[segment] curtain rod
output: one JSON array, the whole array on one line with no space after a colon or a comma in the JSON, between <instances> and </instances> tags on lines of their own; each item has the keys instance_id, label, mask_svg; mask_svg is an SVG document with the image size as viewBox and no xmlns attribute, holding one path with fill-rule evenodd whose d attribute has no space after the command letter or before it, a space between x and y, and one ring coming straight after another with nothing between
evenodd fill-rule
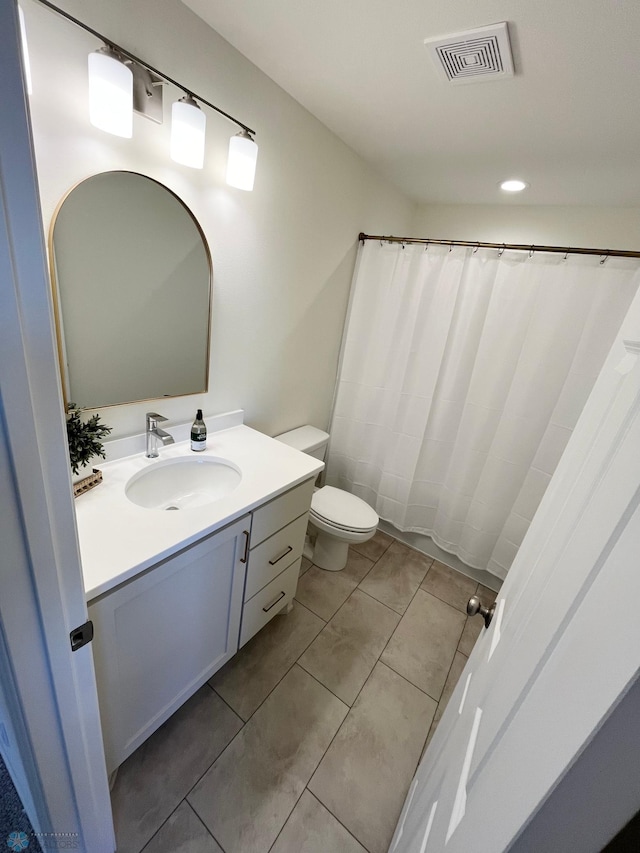
<instances>
[{"instance_id":1,"label":"curtain rod","mask_svg":"<svg viewBox=\"0 0 640 853\"><path fill-rule=\"evenodd\" d=\"M626 257L640 259L640 251L610 250L590 248L564 247L539 245L511 244L477 241L445 240L422 238L407 238L388 236L374 236L360 232L359 241L372 240L393 243L403 243L412 244L458 246L477 248L494 248L499 250L501 254L506 250L527 251L532 254L537 251L553 253L595 255L601 256L601 263L604 263L607 257Z\"/></svg>"},{"instance_id":2,"label":"curtain rod","mask_svg":"<svg viewBox=\"0 0 640 853\"><path fill-rule=\"evenodd\" d=\"M255 131L226 112L196 93L190 88L186 87L135 55L65 11L56 6L48 0L38 0L38 2L72 23L88 32L129 59L142 66L165 81L175 86L198 101L206 105L250 134L257 135Z\"/></svg>"}]
</instances>

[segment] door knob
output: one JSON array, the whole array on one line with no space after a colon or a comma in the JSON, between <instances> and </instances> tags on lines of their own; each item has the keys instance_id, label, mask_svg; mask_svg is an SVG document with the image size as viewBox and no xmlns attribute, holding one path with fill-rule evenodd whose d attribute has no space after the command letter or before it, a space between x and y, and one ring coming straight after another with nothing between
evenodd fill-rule
<instances>
[{"instance_id":1,"label":"door knob","mask_svg":"<svg viewBox=\"0 0 640 853\"><path fill-rule=\"evenodd\" d=\"M484 620L486 629L489 627L495 612L496 606L495 600L490 608L483 605L479 597L474 595L469 600L467 606L467 615L472 616L478 614L482 616Z\"/></svg>"}]
</instances>

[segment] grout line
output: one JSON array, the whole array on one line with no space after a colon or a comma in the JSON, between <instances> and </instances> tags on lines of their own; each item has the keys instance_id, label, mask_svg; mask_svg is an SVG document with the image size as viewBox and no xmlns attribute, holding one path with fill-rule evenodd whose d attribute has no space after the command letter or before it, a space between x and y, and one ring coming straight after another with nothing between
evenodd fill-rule
<instances>
[{"instance_id":1,"label":"grout line","mask_svg":"<svg viewBox=\"0 0 640 853\"><path fill-rule=\"evenodd\" d=\"M343 726L344 726L352 711L354 706L373 674L373 672L377 663L381 663L382 666L387 666L378 658L365 682L360 690L348 712L335 734L327 748L324 753L318 764L311 775L307 783L307 789L327 810L340 823L343 827L344 825L328 807L322 800L319 795L315 794L309 787L309 785L312 781L314 776L318 769L341 730ZM424 744L428 735L428 730L427 732L420 751L420 759L422 756L422 752L424 748ZM353 836L364 849L368 851L364 844L355 836ZM346 827L344 827L350 835L352 835ZM391 671L395 673L395 669ZM407 792L405 790L405 798ZM410 787L411 782L410 780L409 785ZM412 780L414 774L412 774ZM386 667L390 669L390 667ZM408 786L407 789L408 792Z\"/></svg>"},{"instance_id":2,"label":"grout line","mask_svg":"<svg viewBox=\"0 0 640 853\"><path fill-rule=\"evenodd\" d=\"M376 665L379 661L381 657L378 657L365 681L360 689L357 694L351 706L346 703L342 703L347 706L348 710L342 722L336 731L334 735L310 777L307 783L307 788L311 781L325 757L327 753L331 747L335 739L341 730L345 723L363 690L366 685L372 676L374 670ZM303 671L308 672L302 666ZM330 690L324 684L325 689ZM309 674L312 678L313 677L310 672ZM313 793L310 788L310 793Z\"/></svg>"},{"instance_id":3,"label":"grout line","mask_svg":"<svg viewBox=\"0 0 640 853\"><path fill-rule=\"evenodd\" d=\"M335 613L328 619L326 619L310 607L312 606L306 605L302 602L296 597L294 597L296 602L308 610L324 622L326 627L326 625L334 617Z\"/></svg>"},{"instance_id":4,"label":"grout line","mask_svg":"<svg viewBox=\"0 0 640 853\"><path fill-rule=\"evenodd\" d=\"M309 608L307 606L300 602L296 599L296 602L302 607L314 616L318 618L326 624L328 620L325 620L321 617L316 614Z\"/></svg>"},{"instance_id":5,"label":"grout line","mask_svg":"<svg viewBox=\"0 0 640 853\"><path fill-rule=\"evenodd\" d=\"M306 669L304 665L299 660L293 665L297 665L307 674L320 685L330 693L350 710L351 710L352 706L347 702L339 696L325 684L317 677L312 673ZM346 714L345 717L346 720Z\"/></svg>"},{"instance_id":6,"label":"grout line","mask_svg":"<svg viewBox=\"0 0 640 853\"><path fill-rule=\"evenodd\" d=\"M226 850L206 824L197 811L195 807L191 805L185 797L184 801L188 807L194 814L203 826L207 833L220 848L224 853L226 853ZM145 853L142 850L141 853Z\"/></svg>"},{"instance_id":7,"label":"grout line","mask_svg":"<svg viewBox=\"0 0 640 853\"><path fill-rule=\"evenodd\" d=\"M337 696L303 667L296 661L293 666L298 665L300 669L314 679L319 684L330 693L347 708L347 712L330 741L327 747L322 754L312 771L299 797L283 823L274 841L269 850L273 847L301 798L304 791L308 789L308 785L327 753L350 712L351 707Z\"/></svg>"},{"instance_id":8,"label":"grout line","mask_svg":"<svg viewBox=\"0 0 640 853\"><path fill-rule=\"evenodd\" d=\"M369 851L360 839L351 831L348 828L331 810L321 799L308 788L304 789L330 814L361 847L368 853Z\"/></svg>"},{"instance_id":9,"label":"grout line","mask_svg":"<svg viewBox=\"0 0 640 853\"><path fill-rule=\"evenodd\" d=\"M202 825L207 833L221 849L225 853L224 849L209 829L195 809L190 805L185 796L178 804L175 808L160 825L138 853L144 853L152 842L171 818L183 804L195 815L197 819Z\"/></svg>"},{"instance_id":10,"label":"grout line","mask_svg":"<svg viewBox=\"0 0 640 853\"><path fill-rule=\"evenodd\" d=\"M425 589L421 586L417 592L420 591L426 595L434 598L438 601L444 604L456 613L462 615L467 618L466 610L464 611L458 608L454 605L444 599L433 593Z\"/></svg>"},{"instance_id":11,"label":"grout line","mask_svg":"<svg viewBox=\"0 0 640 853\"><path fill-rule=\"evenodd\" d=\"M288 822L296 808L301 799L303 795L306 789L307 791L306 784L296 801L293 807L289 813L284 821L273 842L268 849L267 853L273 849Z\"/></svg>"},{"instance_id":12,"label":"grout line","mask_svg":"<svg viewBox=\"0 0 640 853\"><path fill-rule=\"evenodd\" d=\"M307 783L307 787L308 787L319 767L345 723L353 709L353 705L348 707L348 711L323 754L320 760L316 766ZM372 670L359 692L354 702L354 706L364 687L371 677L373 670ZM313 792L309 789L312 794Z\"/></svg>"},{"instance_id":13,"label":"grout line","mask_svg":"<svg viewBox=\"0 0 640 853\"><path fill-rule=\"evenodd\" d=\"M207 825L203 820L195 809L185 798L184 803L185 801L186 805L193 813L203 826L208 834L220 848L224 853L226 853L222 845L219 841L213 834Z\"/></svg>"},{"instance_id":14,"label":"grout line","mask_svg":"<svg viewBox=\"0 0 640 853\"><path fill-rule=\"evenodd\" d=\"M314 617L325 623L304 648L300 654L287 669L246 720L243 719L228 702L225 702L243 722L243 727L248 723L286 676L301 657L307 650L328 623L296 599L296 604L309 612ZM216 690L216 695L220 695Z\"/></svg>"},{"instance_id":15,"label":"grout line","mask_svg":"<svg viewBox=\"0 0 640 853\"><path fill-rule=\"evenodd\" d=\"M393 613L401 618L406 614L406 610L402 613L401 613L375 597L375 596L359 586L355 588L361 592L369 597L375 601L379 604L381 604Z\"/></svg>"},{"instance_id":16,"label":"grout line","mask_svg":"<svg viewBox=\"0 0 640 853\"><path fill-rule=\"evenodd\" d=\"M401 673L396 670L388 663L379 659L377 662L386 667L400 677L409 684L436 703L436 707L439 703L439 700L420 687L412 681L406 675ZM455 658L455 652L454 655ZM443 687L444 690L444 684ZM434 713L435 716L435 710Z\"/></svg>"},{"instance_id":17,"label":"grout line","mask_svg":"<svg viewBox=\"0 0 640 853\"><path fill-rule=\"evenodd\" d=\"M391 664L379 659L378 662L385 666L414 687L437 704L439 704L439 699L430 694L423 688L413 682L407 675L397 671ZM442 689L444 691L444 683ZM455 658L455 651L454 656Z\"/></svg>"},{"instance_id":18,"label":"grout line","mask_svg":"<svg viewBox=\"0 0 640 853\"><path fill-rule=\"evenodd\" d=\"M213 686L206 682L214 693L234 715L234 716L238 718L242 724L241 729L247 723L238 713Z\"/></svg>"},{"instance_id":19,"label":"grout line","mask_svg":"<svg viewBox=\"0 0 640 853\"><path fill-rule=\"evenodd\" d=\"M420 589L430 595L431 595L446 604L447 604L455 610L466 615L466 605L464 608L460 608L453 604L449 601L444 598L436 592L429 590L425 589L421 583ZM477 588L472 594L472 595L477 594Z\"/></svg>"},{"instance_id":20,"label":"grout line","mask_svg":"<svg viewBox=\"0 0 640 853\"><path fill-rule=\"evenodd\" d=\"M183 798L178 804L170 813L167 817L154 832L152 836L148 840L140 850L139 853L144 853L145 850L177 810L184 801Z\"/></svg>"}]
</instances>

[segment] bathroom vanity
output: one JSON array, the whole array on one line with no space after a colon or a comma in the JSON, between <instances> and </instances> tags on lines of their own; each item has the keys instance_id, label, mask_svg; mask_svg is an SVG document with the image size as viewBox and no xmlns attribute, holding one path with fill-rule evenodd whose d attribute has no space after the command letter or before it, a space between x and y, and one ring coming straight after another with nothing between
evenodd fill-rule
<instances>
[{"instance_id":1,"label":"bathroom vanity","mask_svg":"<svg viewBox=\"0 0 640 853\"><path fill-rule=\"evenodd\" d=\"M146 459L142 452L102 464L104 483L75 502L89 616L95 629L93 648L108 773L112 772L243 645L276 615L288 609L296 590L309 509L315 480L323 464L241 424L216 431L216 419L206 419L209 431L208 448L195 460L187 441L162 450L159 459ZM127 497L128 486L146 474L195 464L198 469L219 459L240 473L239 481L228 493L209 502L176 511L138 506Z\"/></svg>"}]
</instances>

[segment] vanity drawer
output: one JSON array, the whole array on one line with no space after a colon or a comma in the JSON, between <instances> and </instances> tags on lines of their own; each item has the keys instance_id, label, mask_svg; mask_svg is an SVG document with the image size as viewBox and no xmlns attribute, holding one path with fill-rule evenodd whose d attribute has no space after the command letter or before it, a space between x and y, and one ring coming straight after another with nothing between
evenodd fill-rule
<instances>
[{"instance_id":1,"label":"vanity drawer","mask_svg":"<svg viewBox=\"0 0 640 853\"><path fill-rule=\"evenodd\" d=\"M253 514L251 537L251 547L254 548L267 538L283 527L309 510L314 488L314 479L309 479L301 484L257 509Z\"/></svg>"},{"instance_id":2,"label":"vanity drawer","mask_svg":"<svg viewBox=\"0 0 640 853\"><path fill-rule=\"evenodd\" d=\"M305 534L307 526L308 513L306 512L298 518L264 541L258 546L250 551L245 592L245 600L249 599L293 562L302 556Z\"/></svg>"},{"instance_id":3,"label":"vanity drawer","mask_svg":"<svg viewBox=\"0 0 640 853\"><path fill-rule=\"evenodd\" d=\"M295 562L244 604L239 646L243 646L254 635L284 607L291 602L295 594L300 568L301 560L299 557Z\"/></svg>"}]
</instances>

